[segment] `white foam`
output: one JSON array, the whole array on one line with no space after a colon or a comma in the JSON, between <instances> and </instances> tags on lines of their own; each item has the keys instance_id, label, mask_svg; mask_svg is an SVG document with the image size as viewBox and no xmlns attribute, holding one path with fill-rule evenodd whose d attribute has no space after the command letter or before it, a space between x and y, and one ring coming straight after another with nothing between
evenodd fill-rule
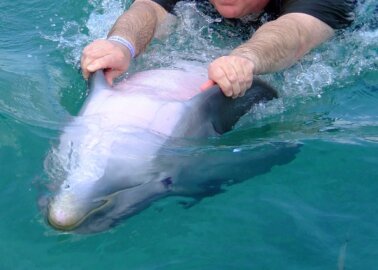
<instances>
[{"instance_id":1,"label":"white foam","mask_svg":"<svg viewBox=\"0 0 378 270\"><path fill-rule=\"evenodd\" d=\"M352 27L344 33L335 37L318 48L308 54L294 66L276 74L267 75L263 78L279 89L283 107L289 108L306 99L316 97L321 97L326 89L338 88L347 86L355 81L355 77L368 70L376 70L377 64L378 29L372 29L369 25L374 7L374 1L370 0L360 5L357 9L356 21ZM129 70L131 73L142 70L161 67L174 67L179 61L196 61L201 63L205 66L217 57L228 53L238 40L234 38L224 37L215 34L210 24L219 22L219 18L213 18L203 13L191 2L180 2L176 7L175 11L178 15L178 19L174 27L173 33L163 40L154 40L145 53L138 57ZM105 36L116 19L130 3L130 1L110 0L89 1L93 8L84 26L78 21L65 22L60 35L53 37L45 37L57 42L59 47L65 51L66 62L78 68L82 50L91 41ZM282 106L276 106L277 114L282 113ZM364 26L360 29L353 28L360 24ZM369 13L370 19L363 15ZM271 111L272 107L266 109ZM366 25L363 20L367 20Z\"/></svg>"}]
</instances>

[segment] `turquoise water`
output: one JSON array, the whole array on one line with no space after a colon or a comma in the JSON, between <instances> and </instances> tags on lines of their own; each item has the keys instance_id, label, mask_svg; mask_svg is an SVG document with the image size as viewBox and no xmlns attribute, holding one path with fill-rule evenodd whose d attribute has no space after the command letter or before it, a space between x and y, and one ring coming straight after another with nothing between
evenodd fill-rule
<instances>
[{"instance_id":1,"label":"turquoise water","mask_svg":"<svg viewBox=\"0 0 378 270\"><path fill-rule=\"evenodd\" d=\"M306 56L301 62L286 71L263 77L279 89L281 98L256 109L241 121L236 129L225 137L232 147L249 148L257 141L280 141L302 143L302 147L293 161L273 168L268 172L227 188L226 192L204 199L193 207L185 209L178 203L179 198L169 198L158 201L147 209L110 230L99 234L87 235L65 234L54 230L47 225L39 205L40 196L52 182L47 176L44 161L70 115L78 111L86 95L86 86L78 70L78 61L82 48L92 39L104 36L114 19L130 2L111 0L82 2L70 0L56 1L32 1L2 0L0 6L0 269L267 269L375 269L378 255L378 200L376 195L378 191L378 55L377 4L372 0L359 3L355 24L348 30ZM213 58L226 52L241 38L229 28L220 26L221 30L213 27L214 19L207 17L190 4L183 4L178 7L179 21L174 25L176 33L161 41L155 41L146 54L135 62L131 72L148 68L174 65L177 60L197 60L206 64ZM222 34L233 35L232 43L222 38Z\"/></svg>"}]
</instances>

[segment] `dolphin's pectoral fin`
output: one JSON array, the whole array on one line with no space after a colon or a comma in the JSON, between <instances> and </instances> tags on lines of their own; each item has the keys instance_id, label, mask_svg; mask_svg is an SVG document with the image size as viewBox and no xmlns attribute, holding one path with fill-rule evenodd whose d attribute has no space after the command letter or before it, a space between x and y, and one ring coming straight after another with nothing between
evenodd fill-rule
<instances>
[{"instance_id":1,"label":"dolphin's pectoral fin","mask_svg":"<svg viewBox=\"0 0 378 270\"><path fill-rule=\"evenodd\" d=\"M184 209L188 209L198 204L202 199L203 198L195 197L197 198L192 197L191 198L187 200L183 200L183 199L178 201L178 204L181 205Z\"/></svg>"},{"instance_id":2,"label":"dolphin's pectoral fin","mask_svg":"<svg viewBox=\"0 0 378 270\"><path fill-rule=\"evenodd\" d=\"M227 190L223 188L223 185L214 184L211 184L207 185L203 185L201 188L202 192L194 194L190 196L190 199L186 200L181 200L178 202L183 208L187 209L192 207L196 205L201 202L204 198L211 197L224 192Z\"/></svg>"},{"instance_id":3,"label":"dolphin's pectoral fin","mask_svg":"<svg viewBox=\"0 0 378 270\"><path fill-rule=\"evenodd\" d=\"M217 85L196 96L187 102L192 104L196 104L202 114L209 118L209 119L212 124L215 131L220 134L230 131L238 120L249 111L256 104L268 101L278 97L277 91L257 77L253 82L252 86L246 92L244 96L233 99L225 96Z\"/></svg>"},{"instance_id":4,"label":"dolphin's pectoral fin","mask_svg":"<svg viewBox=\"0 0 378 270\"><path fill-rule=\"evenodd\" d=\"M224 187L224 180L210 180L201 185L200 186L200 190L202 190L202 192L198 193L193 197L197 199L198 200L200 200L200 198L209 197L211 197L224 192L227 190Z\"/></svg>"},{"instance_id":5,"label":"dolphin's pectoral fin","mask_svg":"<svg viewBox=\"0 0 378 270\"><path fill-rule=\"evenodd\" d=\"M201 202L204 198L209 197L211 197L221 193L225 192L224 186L227 184L223 184L223 181L208 181L204 184L203 184L196 188L197 192L193 193L189 195L184 195L186 199L181 199L177 202L184 208L187 209L192 207L196 205Z\"/></svg>"}]
</instances>

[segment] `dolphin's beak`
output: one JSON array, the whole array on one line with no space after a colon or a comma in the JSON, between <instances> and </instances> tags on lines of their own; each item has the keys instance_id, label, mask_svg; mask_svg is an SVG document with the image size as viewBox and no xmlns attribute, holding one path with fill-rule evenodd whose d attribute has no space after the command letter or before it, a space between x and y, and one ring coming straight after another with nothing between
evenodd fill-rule
<instances>
[{"instance_id":1,"label":"dolphin's beak","mask_svg":"<svg viewBox=\"0 0 378 270\"><path fill-rule=\"evenodd\" d=\"M80 200L76 199L74 195L69 193L70 194L61 194L52 199L48 207L48 213L47 218L50 225L59 230L68 231L73 230L80 226L81 223L87 219L87 217L100 210L104 208L109 202L109 200L103 200L95 202L88 202L84 203Z\"/></svg>"},{"instance_id":2,"label":"dolphin's beak","mask_svg":"<svg viewBox=\"0 0 378 270\"><path fill-rule=\"evenodd\" d=\"M157 196L166 193L172 183L169 177L162 181L150 182L118 190L101 198L96 198L92 195L87 197L82 194L77 194L71 191L64 191L56 195L51 201L48 206L47 218L49 223L56 229L64 231L86 231L87 225L92 222L96 224L90 228L89 231L97 231L102 230L103 226L108 226L109 217L104 217L100 214L108 213L114 210L114 218L120 217L119 213L122 212L123 216L134 213L137 210L145 206L153 199ZM151 200L146 199L151 198Z\"/></svg>"},{"instance_id":3,"label":"dolphin's beak","mask_svg":"<svg viewBox=\"0 0 378 270\"><path fill-rule=\"evenodd\" d=\"M68 213L64 211L58 209L54 209L54 207L49 206L48 213L48 221L50 225L57 229L65 231L69 231L75 229L81 223L84 218L78 219L75 215L71 215Z\"/></svg>"}]
</instances>

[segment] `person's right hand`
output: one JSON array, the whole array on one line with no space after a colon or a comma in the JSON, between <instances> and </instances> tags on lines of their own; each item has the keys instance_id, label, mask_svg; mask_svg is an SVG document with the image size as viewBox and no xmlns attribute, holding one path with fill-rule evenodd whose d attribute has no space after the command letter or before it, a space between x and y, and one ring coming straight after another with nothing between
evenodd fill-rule
<instances>
[{"instance_id":1,"label":"person's right hand","mask_svg":"<svg viewBox=\"0 0 378 270\"><path fill-rule=\"evenodd\" d=\"M81 66L84 78L88 79L90 73L94 72L100 69L104 69L105 78L110 85L112 85L114 79L126 71L130 65L131 57L130 51L124 46L114 41L104 40L96 40L84 48L81 59Z\"/></svg>"}]
</instances>

